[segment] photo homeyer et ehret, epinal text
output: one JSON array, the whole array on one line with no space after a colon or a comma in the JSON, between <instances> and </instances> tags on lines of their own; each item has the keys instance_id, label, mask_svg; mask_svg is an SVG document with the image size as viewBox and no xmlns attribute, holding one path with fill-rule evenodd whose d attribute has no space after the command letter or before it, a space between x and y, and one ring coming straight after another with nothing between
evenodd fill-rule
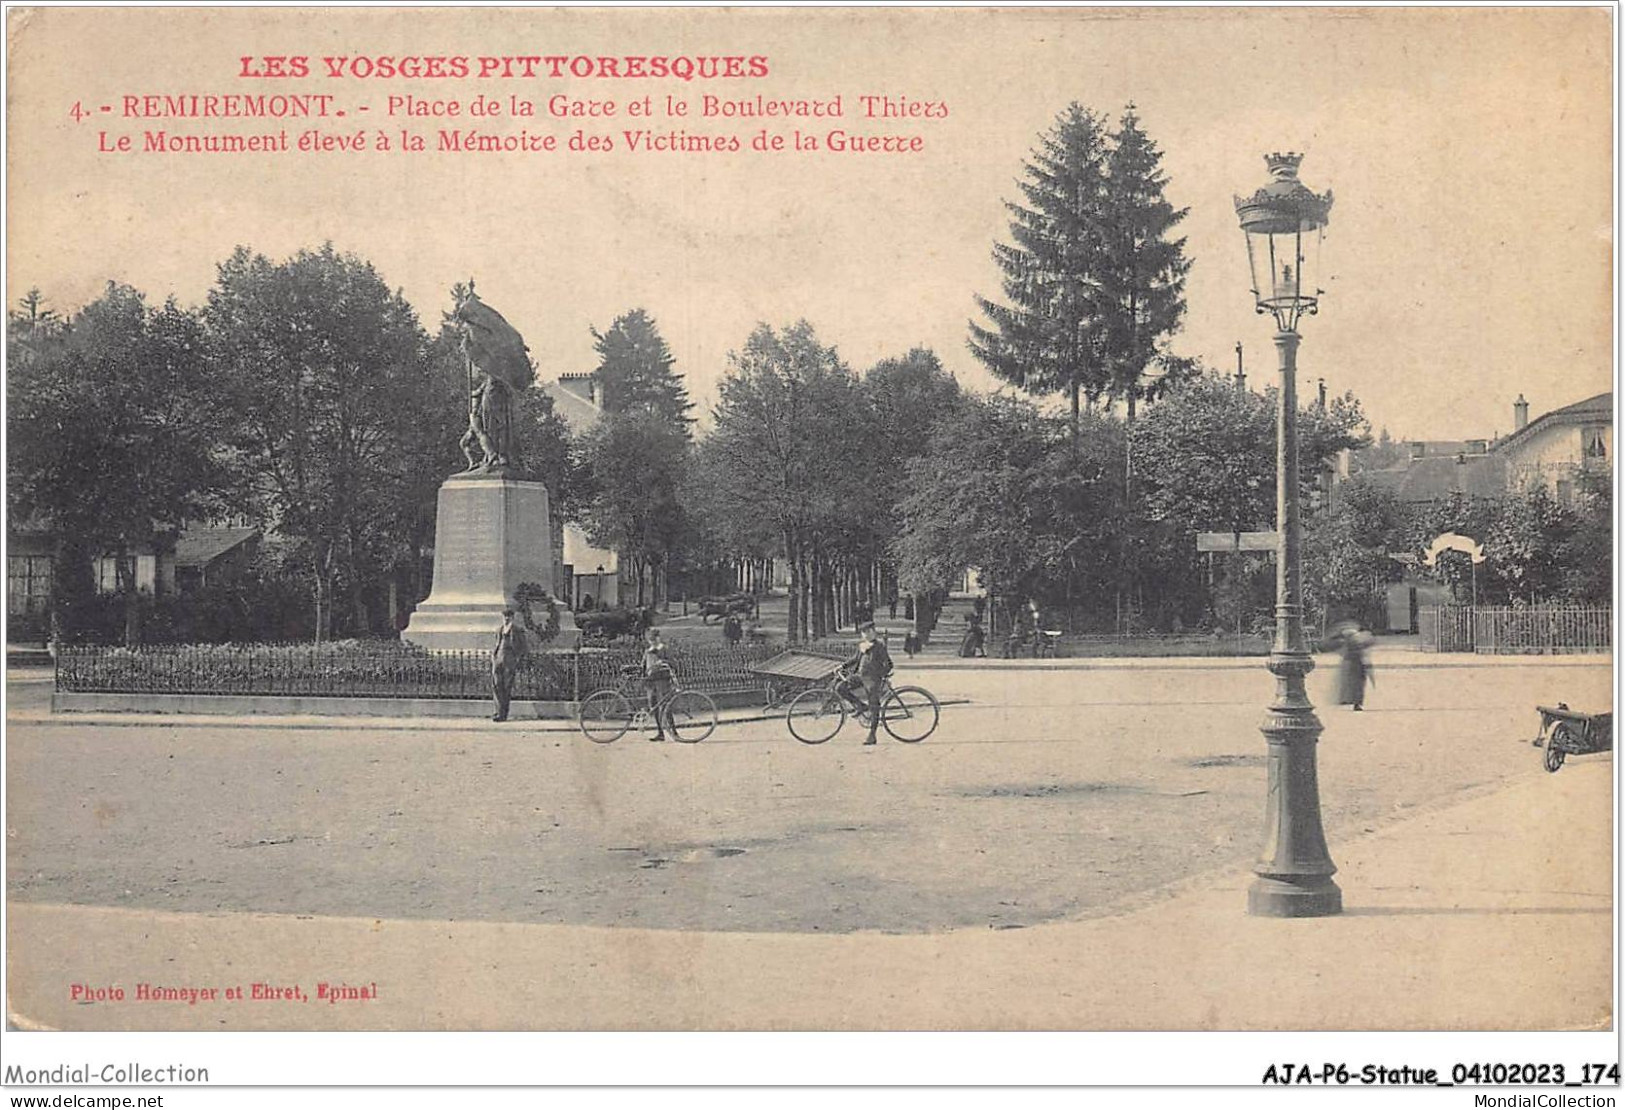
<instances>
[{"instance_id":1,"label":"photo homeyer et ehret, epinal text","mask_svg":"<svg viewBox=\"0 0 1625 1110\"><path fill-rule=\"evenodd\" d=\"M19 1029L1081 1029L1589 1029L1612 1025L1610 22L1597 10L126 10L10 12L6 734L9 1017Z\"/></svg>"}]
</instances>

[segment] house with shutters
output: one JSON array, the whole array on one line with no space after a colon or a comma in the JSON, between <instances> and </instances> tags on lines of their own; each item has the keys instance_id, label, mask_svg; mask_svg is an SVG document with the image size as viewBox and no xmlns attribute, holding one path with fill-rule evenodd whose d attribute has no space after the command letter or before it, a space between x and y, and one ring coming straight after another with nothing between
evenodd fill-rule
<instances>
[{"instance_id":1,"label":"house with shutters","mask_svg":"<svg viewBox=\"0 0 1625 1110\"><path fill-rule=\"evenodd\" d=\"M1454 441L1415 440L1404 443L1405 458L1394 466L1358 472L1360 480L1391 489L1403 502L1418 503L1441 500L1455 494L1492 499L1542 486L1559 501L1571 505L1587 477L1606 477L1611 473L1613 396L1611 392L1594 396L1529 420L1529 402L1520 394L1513 407L1513 433L1497 439L1474 439Z\"/></svg>"},{"instance_id":2,"label":"house with shutters","mask_svg":"<svg viewBox=\"0 0 1625 1110\"><path fill-rule=\"evenodd\" d=\"M1608 391L1547 413L1530 422L1527 418L1528 402L1520 395L1515 406L1515 431L1497 442L1492 450L1505 466L1507 491L1519 492L1542 486L1561 503L1571 504L1587 479L1607 480L1611 474L1613 415L1613 394Z\"/></svg>"}]
</instances>

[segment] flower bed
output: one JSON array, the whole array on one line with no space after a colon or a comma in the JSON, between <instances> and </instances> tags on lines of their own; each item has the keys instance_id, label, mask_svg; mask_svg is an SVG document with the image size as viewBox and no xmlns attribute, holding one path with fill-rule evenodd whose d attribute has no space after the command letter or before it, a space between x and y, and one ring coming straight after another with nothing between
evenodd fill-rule
<instances>
[{"instance_id":1,"label":"flower bed","mask_svg":"<svg viewBox=\"0 0 1625 1110\"><path fill-rule=\"evenodd\" d=\"M161 645L134 649L80 646L63 648L57 659L56 690L67 693L162 693L169 694L481 699L491 697L490 654L485 651L434 652L390 641L342 641L320 644ZM621 683L623 667L640 664L641 652L632 646L596 650L541 652L528 655L515 680L513 695L517 700L572 701L588 691ZM750 672L751 665L773 653L764 646L674 645L668 653L680 682L688 688L710 691L761 689L762 681Z\"/></svg>"}]
</instances>

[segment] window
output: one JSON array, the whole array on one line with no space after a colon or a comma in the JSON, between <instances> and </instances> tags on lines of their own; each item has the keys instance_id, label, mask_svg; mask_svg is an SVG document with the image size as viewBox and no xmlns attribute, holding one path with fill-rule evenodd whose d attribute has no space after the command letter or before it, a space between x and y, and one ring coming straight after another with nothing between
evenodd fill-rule
<instances>
[{"instance_id":1,"label":"window","mask_svg":"<svg viewBox=\"0 0 1625 1110\"><path fill-rule=\"evenodd\" d=\"M1583 455L1587 461L1601 461L1606 459L1606 444L1605 429L1601 427L1590 427L1583 430Z\"/></svg>"},{"instance_id":2,"label":"window","mask_svg":"<svg viewBox=\"0 0 1625 1110\"><path fill-rule=\"evenodd\" d=\"M121 584L119 578L119 563L123 563L124 571L130 581L135 582L135 557L126 557L121 560L116 557L102 557L95 560L95 575L97 592L103 594L113 594L118 592Z\"/></svg>"},{"instance_id":3,"label":"window","mask_svg":"<svg viewBox=\"0 0 1625 1110\"><path fill-rule=\"evenodd\" d=\"M41 555L9 555L8 560L8 614L12 616L43 616L48 608L51 588L52 568L51 557Z\"/></svg>"}]
</instances>

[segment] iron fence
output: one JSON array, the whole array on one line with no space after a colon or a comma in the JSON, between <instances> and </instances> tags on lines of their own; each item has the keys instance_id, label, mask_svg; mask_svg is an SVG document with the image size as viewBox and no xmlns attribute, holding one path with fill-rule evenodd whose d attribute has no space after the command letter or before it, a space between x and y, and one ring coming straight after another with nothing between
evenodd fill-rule
<instances>
[{"instance_id":1,"label":"iron fence","mask_svg":"<svg viewBox=\"0 0 1625 1110\"><path fill-rule=\"evenodd\" d=\"M489 651L428 651L393 643L342 642L333 644L156 645L136 648L70 646L60 649L56 662L56 689L60 692L387 698L482 699L491 697L491 661ZM621 683L624 668L641 664L641 652L636 646L533 653L527 656L515 677L513 696L518 700L571 701L592 690ZM765 689L750 667L774 653L764 645L673 645L667 652L680 681L689 688L713 692Z\"/></svg>"},{"instance_id":2,"label":"iron fence","mask_svg":"<svg viewBox=\"0 0 1625 1110\"><path fill-rule=\"evenodd\" d=\"M1527 654L1606 653L1612 650L1612 608L1551 606L1499 607L1436 606L1423 609L1418 614L1422 650L1438 652L1471 652L1479 654Z\"/></svg>"},{"instance_id":3,"label":"iron fence","mask_svg":"<svg viewBox=\"0 0 1625 1110\"><path fill-rule=\"evenodd\" d=\"M1474 650L1480 654L1522 654L1601 653L1612 651L1612 608L1565 608L1529 607L1525 608L1478 608L1474 614Z\"/></svg>"},{"instance_id":4,"label":"iron fence","mask_svg":"<svg viewBox=\"0 0 1625 1110\"><path fill-rule=\"evenodd\" d=\"M1421 650L1429 652L1472 652L1474 648L1473 610L1469 607L1451 606L1430 606L1418 610L1418 626Z\"/></svg>"}]
</instances>

